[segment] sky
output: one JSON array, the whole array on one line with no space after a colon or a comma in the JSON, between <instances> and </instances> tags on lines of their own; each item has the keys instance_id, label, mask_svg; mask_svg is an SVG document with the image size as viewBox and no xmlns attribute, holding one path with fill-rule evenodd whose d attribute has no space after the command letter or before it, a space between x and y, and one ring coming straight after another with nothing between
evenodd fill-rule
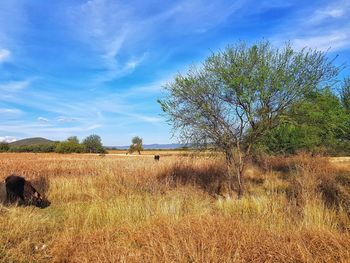
<instances>
[{"instance_id":1,"label":"sky","mask_svg":"<svg viewBox=\"0 0 350 263\"><path fill-rule=\"evenodd\" d=\"M161 112L157 99L162 97L162 87L173 79L177 73L185 73L191 65L198 64L211 54L239 41L253 43L267 39L277 48L289 40L296 49L308 47L328 52L331 57L338 55L335 64L348 66L342 71L340 78L350 74L350 0L319 1L257 0L236 1L216 0L145 1L141 0L120 1L116 0L62 0L58 1L0 0L0 140L10 141L30 137L43 137L54 140L62 140L74 135L81 139L91 134L100 134L104 145L129 145L132 137L137 135L143 138L144 144L177 142L177 137L171 138L171 129Z\"/></svg>"}]
</instances>

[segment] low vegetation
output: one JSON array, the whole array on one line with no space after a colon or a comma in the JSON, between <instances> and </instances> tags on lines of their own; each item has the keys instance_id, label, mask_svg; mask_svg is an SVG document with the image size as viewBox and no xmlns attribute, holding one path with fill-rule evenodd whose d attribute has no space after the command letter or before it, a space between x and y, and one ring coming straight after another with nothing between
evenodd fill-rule
<instances>
[{"instance_id":1,"label":"low vegetation","mask_svg":"<svg viewBox=\"0 0 350 263\"><path fill-rule=\"evenodd\" d=\"M117 156L39 154L21 153L2 153L0 157L0 180L4 179L10 173L18 173L31 180L38 190L46 194L52 205L45 209L0 206L0 262L7 262L350 262L350 253L348 247L350 240L350 163L331 162L326 158L301 154L288 158L262 156L248 165L245 178L246 194L240 199L228 198L225 160L220 155L209 158L204 155L187 157L176 156L161 156L161 162L155 162L151 156L143 155L135 157ZM4 198L3 187L0 198Z\"/></svg>"},{"instance_id":2,"label":"low vegetation","mask_svg":"<svg viewBox=\"0 0 350 263\"><path fill-rule=\"evenodd\" d=\"M54 153L52 152L61 153L106 153L106 151L102 144L101 139L98 135L91 135L87 137L80 143L78 138L75 136L70 136L67 140L59 142L59 141L54 142L43 138L33 138L25 139L13 142L12 143L0 142L0 152L22 152L45 153Z\"/></svg>"}]
</instances>

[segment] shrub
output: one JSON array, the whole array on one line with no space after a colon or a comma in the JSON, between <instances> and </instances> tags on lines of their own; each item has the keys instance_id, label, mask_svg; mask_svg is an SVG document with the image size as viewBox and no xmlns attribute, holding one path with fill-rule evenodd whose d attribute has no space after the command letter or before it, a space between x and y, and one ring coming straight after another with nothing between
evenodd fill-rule
<instances>
[{"instance_id":1,"label":"shrub","mask_svg":"<svg viewBox=\"0 0 350 263\"><path fill-rule=\"evenodd\" d=\"M85 151L89 153L106 153L106 151L103 146L102 144L101 137L97 135L90 135L83 140L83 144L85 147Z\"/></svg>"},{"instance_id":2,"label":"shrub","mask_svg":"<svg viewBox=\"0 0 350 263\"><path fill-rule=\"evenodd\" d=\"M9 151L9 147L10 148L8 143L4 142L0 142L0 152L5 152Z\"/></svg>"},{"instance_id":3,"label":"shrub","mask_svg":"<svg viewBox=\"0 0 350 263\"><path fill-rule=\"evenodd\" d=\"M58 143L55 149L55 152L60 153L81 153L85 152L85 148L84 145L78 143L74 141L64 141L59 143Z\"/></svg>"}]
</instances>

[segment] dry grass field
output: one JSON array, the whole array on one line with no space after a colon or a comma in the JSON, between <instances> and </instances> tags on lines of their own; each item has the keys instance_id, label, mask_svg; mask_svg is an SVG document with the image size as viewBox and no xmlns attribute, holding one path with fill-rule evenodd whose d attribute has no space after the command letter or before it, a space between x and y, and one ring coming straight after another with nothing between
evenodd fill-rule
<instances>
[{"instance_id":1,"label":"dry grass field","mask_svg":"<svg viewBox=\"0 0 350 263\"><path fill-rule=\"evenodd\" d=\"M104 156L75 154L71 155L45 154L0 154L0 181L11 173L17 173L31 180L38 190L46 194L52 204L46 209L0 205L0 262L6 262L350 262L350 162L336 162L323 158L312 158L304 154L289 158L266 158L260 161L260 168L251 165L247 171L245 196L241 200L223 197L227 194L223 188L218 195L218 185L225 181L225 166L220 158L184 156L180 153L161 156L161 160L157 162L145 154L131 159L118 155ZM0 198L4 198L3 185Z\"/></svg>"}]
</instances>

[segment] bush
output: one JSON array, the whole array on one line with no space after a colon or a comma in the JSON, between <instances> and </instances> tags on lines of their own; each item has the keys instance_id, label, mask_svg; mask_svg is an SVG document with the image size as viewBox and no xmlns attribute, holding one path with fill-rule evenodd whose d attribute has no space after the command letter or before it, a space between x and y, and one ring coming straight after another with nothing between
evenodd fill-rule
<instances>
[{"instance_id":1,"label":"bush","mask_svg":"<svg viewBox=\"0 0 350 263\"><path fill-rule=\"evenodd\" d=\"M106 153L106 151L102 144L102 142L100 136L96 135L90 135L83 140L83 144L85 147L85 152L92 153Z\"/></svg>"},{"instance_id":2,"label":"bush","mask_svg":"<svg viewBox=\"0 0 350 263\"><path fill-rule=\"evenodd\" d=\"M4 142L0 142L0 152L5 152L9 151L9 147L10 148L8 143Z\"/></svg>"},{"instance_id":3,"label":"bush","mask_svg":"<svg viewBox=\"0 0 350 263\"><path fill-rule=\"evenodd\" d=\"M44 144L28 145L16 146L10 147L9 152L26 152L43 153L54 152L57 143L52 143L48 144Z\"/></svg>"},{"instance_id":4,"label":"bush","mask_svg":"<svg viewBox=\"0 0 350 263\"><path fill-rule=\"evenodd\" d=\"M60 153L81 153L85 152L85 148L84 145L78 143L74 141L70 140L71 141L65 141L58 143L55 149L55 152Z\"/></svg>"}]
</instances>

